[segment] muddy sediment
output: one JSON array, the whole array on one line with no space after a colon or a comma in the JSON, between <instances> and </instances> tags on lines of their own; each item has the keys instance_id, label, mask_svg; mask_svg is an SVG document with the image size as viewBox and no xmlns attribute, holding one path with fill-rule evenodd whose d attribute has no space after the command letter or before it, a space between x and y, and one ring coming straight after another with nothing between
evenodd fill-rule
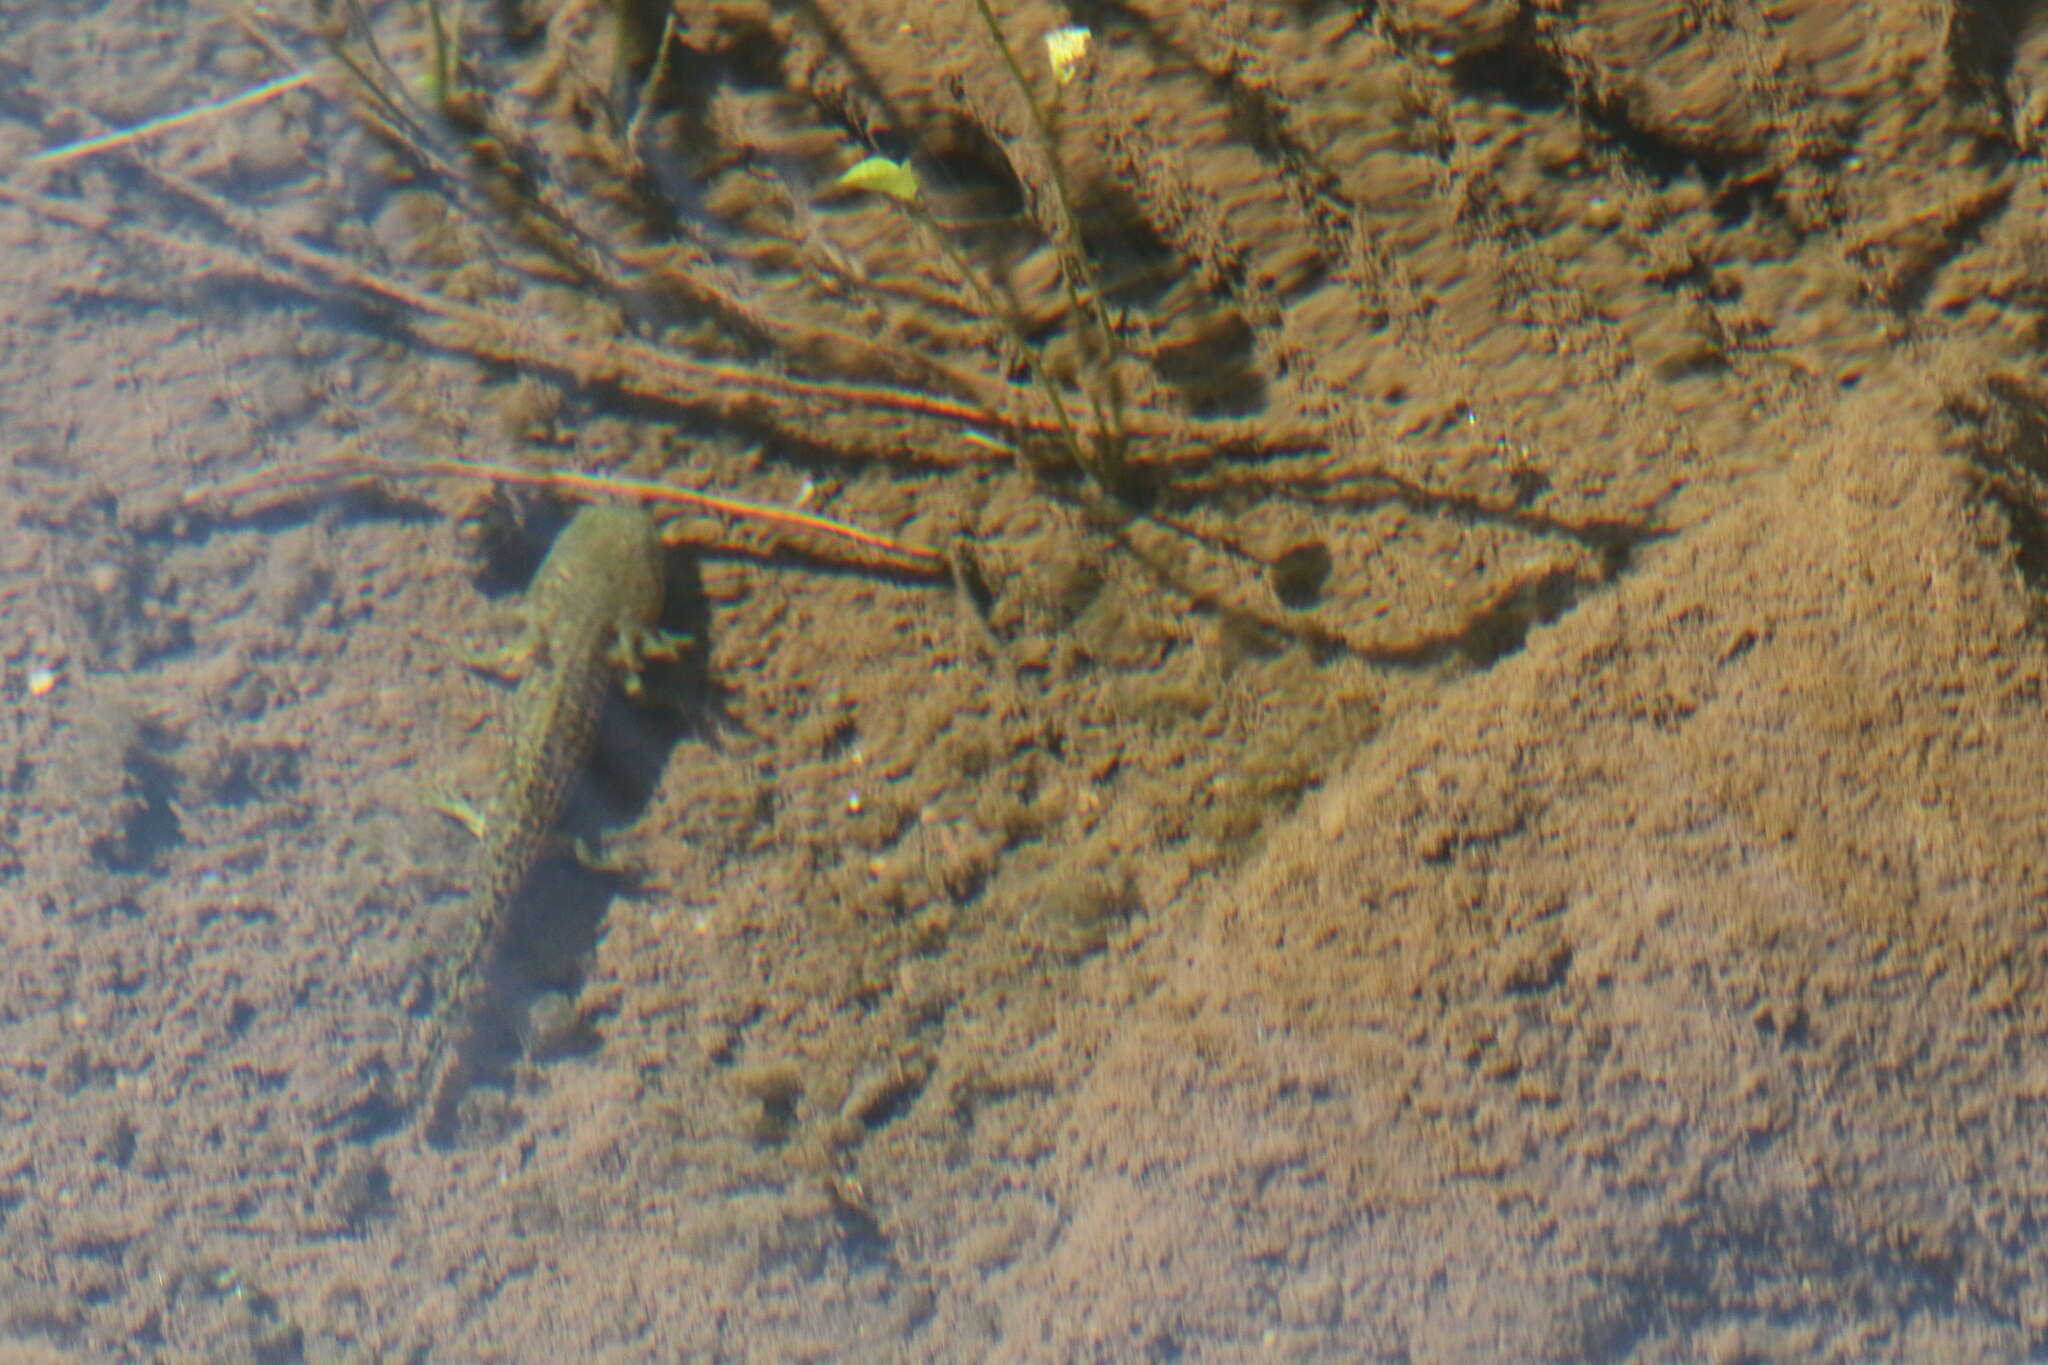
<instances>
[{"instance_id":1,"label":"muddy sediment","mask_svg":"<svg viewBox=\"0 0 2048 1365\"><path fill-rule=\"evenodd\" d=\"M220 253L209 269L5 202L0 442L0 879L7 964L0 992L0 1337L56 1357L1177 1358L2016 1359L2044 1349L2038 1220L2047 741L2041 722L2045 30L2008 6L1497 3L1000 9L1054 147L971 7L701 5L678 17L664 67L578 6L471 35L481 107L528 178L516 203L489 154L437 167L379 137L344 99L286 98L148 153L310 251L476 311L433 322L292 262L252 283L237 265L268 250L119 157L9 179ZM426 1146L391 1106L416 1051L422 963L457 936L465 837L422 815L429 788L492 781L506 698L461 663L494 643L559 512L444 481L191 507L179 490L347 439L384 450L610 471L816 512L949 554L947 575L841 562L833 549L706 515L679 524L668 625L698 638L659 712L617 702L567 823L621 855L613 872L551 862L529 888L501 973L505 1034L451 1149ZM44 15L0 26L24 94L0 105L0 166L41 148L68 104L121 124L272 75L234 27L201 23L166 45L133 6L106 52ZM909 158L930 220L833 181L867 155ZM1065 86L1040 63L1045 32L1086 20L1093 46ZM396 63L426 60L423 34L399 13L378 16Z\"/></svg>"}]
</instances>

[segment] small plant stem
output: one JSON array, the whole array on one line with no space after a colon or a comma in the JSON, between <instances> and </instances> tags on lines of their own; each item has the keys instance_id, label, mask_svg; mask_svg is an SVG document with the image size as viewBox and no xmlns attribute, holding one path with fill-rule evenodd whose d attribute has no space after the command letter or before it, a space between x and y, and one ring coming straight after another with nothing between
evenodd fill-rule
<instances>
[{"instance_id":1,"label":"small plant stem","mask_svg":"<svg viewBox=\"0 0 2048 1365\"><path fill-rule=\"evenodd\" d=\"M437 107L445 110L454 94L458 60L453 35L444 17L440 0L426 0L434 51L433 84L430 92Z\"/></svg>"},{"instance_id":2,"label":"small plant stem","mask_svg":"<svg viewBox=\"0 0 2048 1365\"><path fill-rule=\"evenodd\" d=\"M643 83L625 132L626 155L629 161L637 170L644 171L640 149L644 131L644 125L655 95L666 81L670 65L670 53L674 44L677 20L676 13L672 10L667 14L657 45L656 55Z\"/></svg>"},{"instance_id":3,"label":"small plant stem","mask_svg":"<svg viewBox=\"0 0 2048 1365\"><path fill-rule=\"evenodd\" d=\"M1107 379L1110 401L1108 412L1095 403L1098 418L1105 423L1112 449L1122 446L1120 381L1115 370L1122 351L1102 303L1103 296L1087 258L1053 123L1032 89L987 0L973 0L978 13L1028 111L1031 125L1046 161L1056 204L1055 219L1063 268L1062 277L1071 307L1091 325Z\"/></svg>"},{"instance_id":4,"label":"small plant stem","mask_svg":"<svg viewBox=\"0 0 2048 1365\"><path fill-rule=\"evenodd\" d=\"M1060 391L1035 350L1023 336L1009 310L1004 307L946 230L939 224L921 198L899 200L928 238L950 263L989 316L998 323L1011 350L1020 358L1051 404L1061 443L1078 466L1095 474L1094 462L1074 427Z\"/></svg>"}]
</instances>

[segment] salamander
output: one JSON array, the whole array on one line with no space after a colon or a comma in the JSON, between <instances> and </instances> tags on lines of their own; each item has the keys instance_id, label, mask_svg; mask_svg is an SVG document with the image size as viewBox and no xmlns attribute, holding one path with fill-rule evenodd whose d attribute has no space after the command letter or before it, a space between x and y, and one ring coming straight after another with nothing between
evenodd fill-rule
<instances>
[{"instance_id":1,"label":"salamander","mask_svg":"<svg viewBox=\"0 0 2048 1365\"><path fill-rule=\"evenodd\" d=\"M662 545L652 519L637 506L589 505L576 512L540 566L525 601L523 634L489 666L522 677L512 700L511 743L508 763L482 813L473 876L460 937L436 974L436 993L426 1025L426 1050L413 1100L431 1138L446 1127L470 1080L477 1028L485 1015L485 964L499 946L512 907L553 839L568 791L589 757L608 689L616 676L637 697L642 663L671 653L672 643L656 629L663 607Z\"/></svg>"}]
</instances>

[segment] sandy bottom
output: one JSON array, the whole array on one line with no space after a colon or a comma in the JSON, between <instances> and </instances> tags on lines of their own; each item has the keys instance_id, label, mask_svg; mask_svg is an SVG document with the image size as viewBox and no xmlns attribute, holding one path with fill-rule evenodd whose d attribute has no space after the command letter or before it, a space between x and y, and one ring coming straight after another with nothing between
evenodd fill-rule
<instances>
[{"instance_id":1,"label":"sandy bottom","mask_svg":"<svg viewBox=\"0 0 2048 1365\"><path fill-rule=\"evenodd\" d=\"M2047 1353L2048 795L2042 595L2047 586L2048 32L2016 5L1483 0L1002 8L1059 148L1056 164L970 5L908 25L895 4L688 6L623 160L636 62L594 5L534 11L518 33L470 39L528 198L491 193L491 160L412 161L363 128L337 79L119 155L20 167L44 145L247 88L279 69L232 24L116 4L0 16L0 549L0 1359L2010 1360ZM698 637L652 711L617 699L564 823L618 855L618 872L551 859L527 890L491 968L497 1007L452 1141L427 1142L402 1103L422 1056L434 957L459 936L471 853L430 790L488 791L504 750L507 694L461 663L497 643L560 513L448 479L186 503L182 491L348 440L372 450L622 472L827 515L954 555L940 577L704 514L676 522L668 625ZM830 182L869 153L913 156L935 224ZM1040 69L1043 32L1084 19L1095 46L1067 87ZM395 62L418 63L424 40L396 13L379 20ZM1070 407L1086 469L1054 432L1047 386Z\"/></svg>"}]
</instances>

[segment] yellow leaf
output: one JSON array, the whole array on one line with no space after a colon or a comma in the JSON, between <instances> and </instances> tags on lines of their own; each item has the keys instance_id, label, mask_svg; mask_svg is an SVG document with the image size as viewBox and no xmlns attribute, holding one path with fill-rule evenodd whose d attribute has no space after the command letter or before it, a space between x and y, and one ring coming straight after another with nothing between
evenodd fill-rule
<instances>
[{"instance_id":1,"label":"yellow leaf","mask_svg":"<svg viewBox=\"0 0 2048 1365\"><path fill-rule=\"evenodd\" d=\"M837 182L841 187L879 192L906 203L915 201L920 191L920 183L914 171L906 165L883 157L871 157L857 164L841 175Z\"/></svg>"},{"instance_id":2,"label":"yellow leaf","mask_svg":"<svg viewBox=\"0 0 2048 1365\"><path fill-rule=\"evenodd\" d=\"M1049 63L1057 85L1064 87L1073 80L1092 48L1092 32L1084 26L1069 26L1053 30L1045 35L1044 41Z\"/></svg>"}]
</instances>

